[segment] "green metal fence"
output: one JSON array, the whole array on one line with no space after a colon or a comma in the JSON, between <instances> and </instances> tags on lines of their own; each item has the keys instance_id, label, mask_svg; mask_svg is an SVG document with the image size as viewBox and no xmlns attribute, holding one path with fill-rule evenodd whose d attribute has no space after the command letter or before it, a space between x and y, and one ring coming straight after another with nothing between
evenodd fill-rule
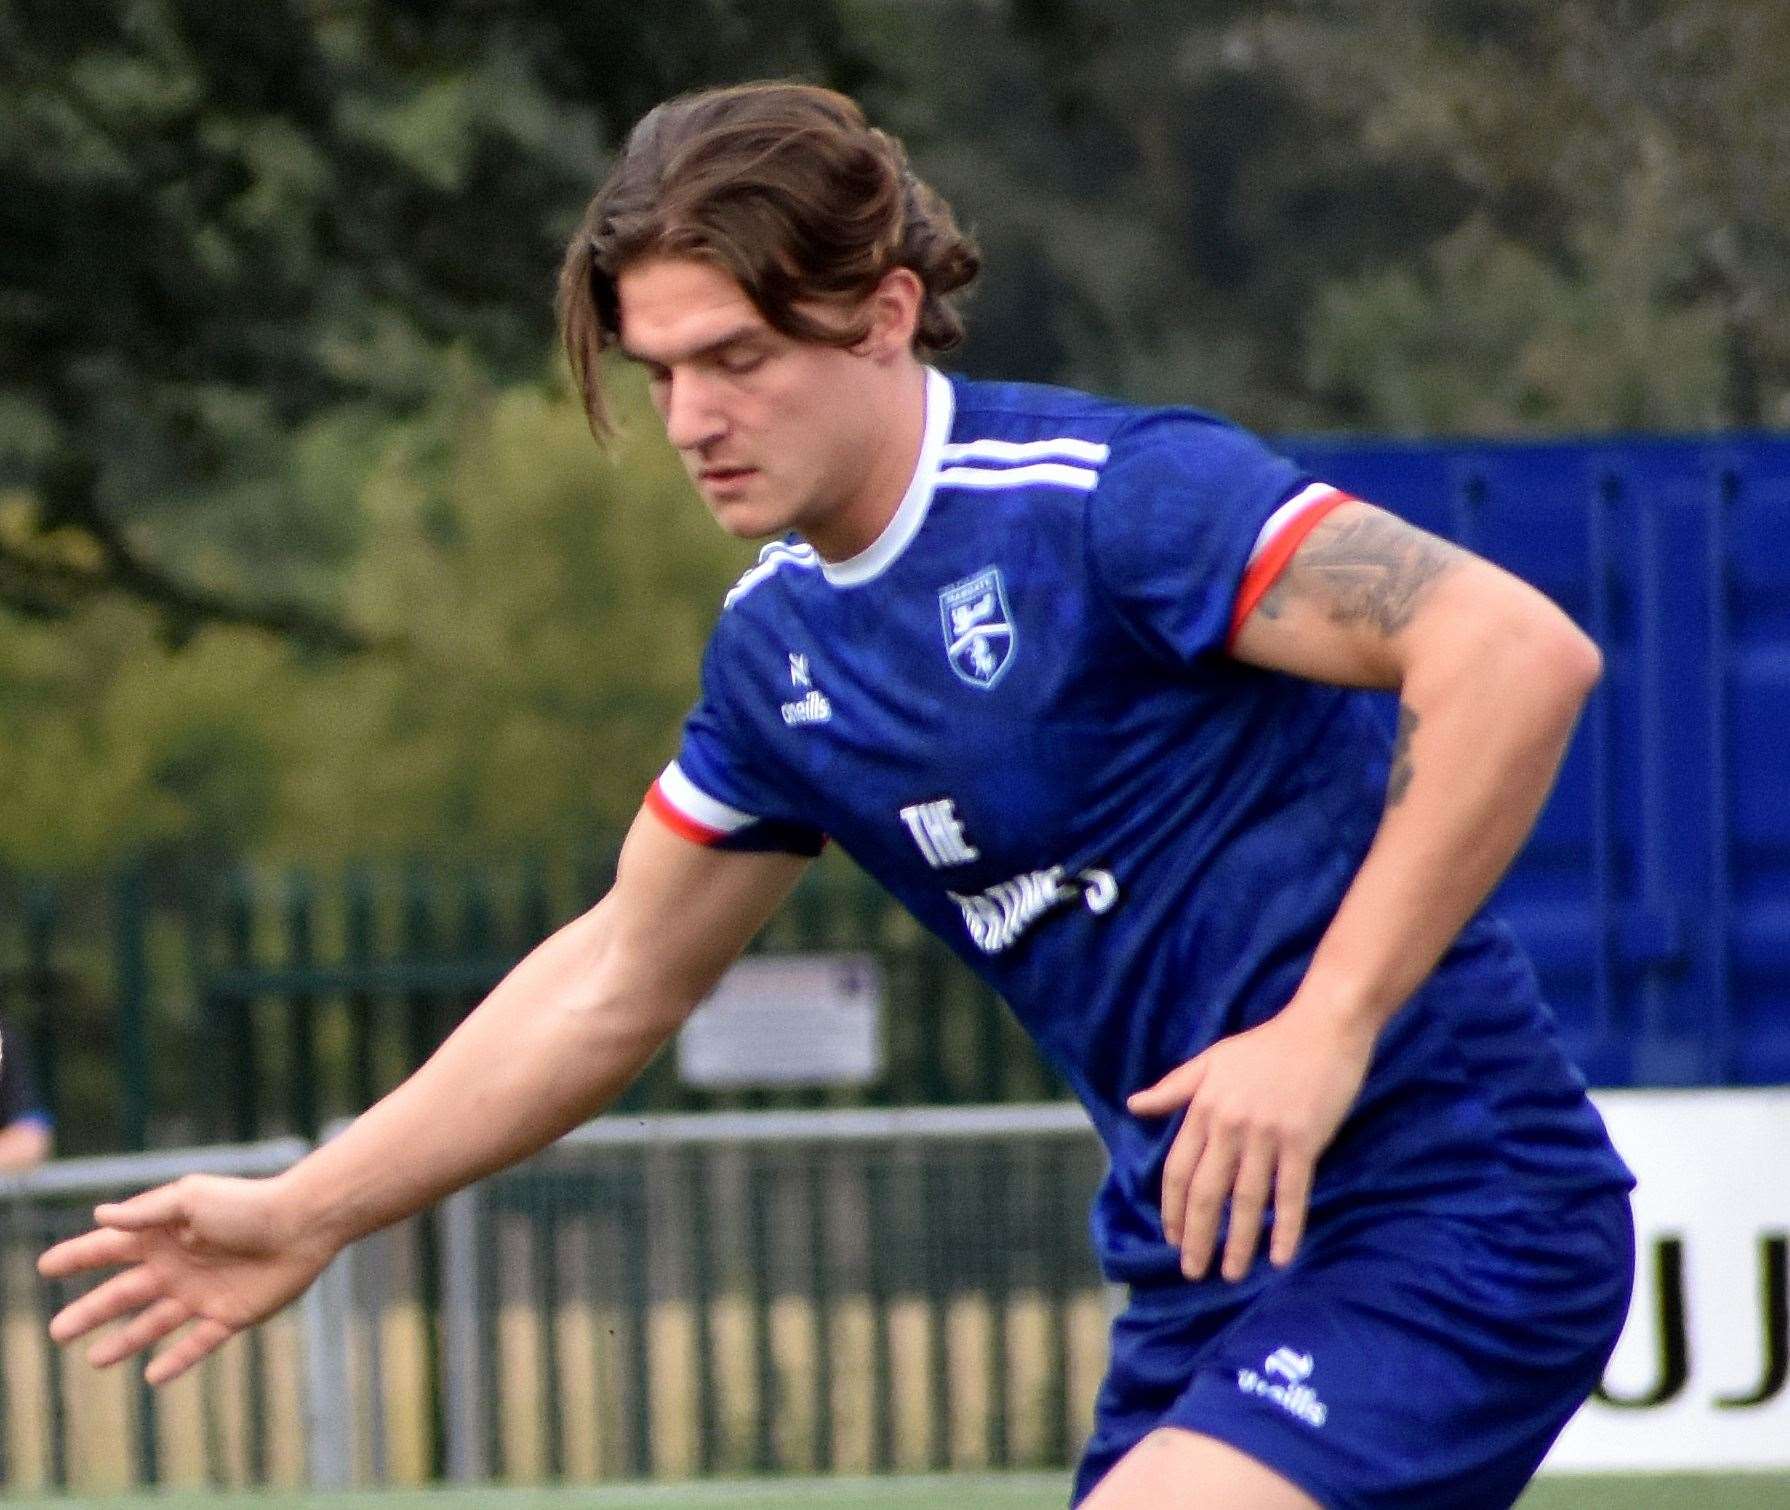
<instances>
[{"instance_id":1,"label":"green metal fence","mask_svg":"<svg viewBox=\"0 0 1790 1510\"><path fill-rule=\"evenodd\" d=\"M459 1195L442 1210L445 1470L454 1479L588 1478L1056 1467L1069 1463L1087 1433L1111 1307L1086 1238L1086 1211L1105 1159L1077 1107L1053 1105L597 1121L523 1167Z\"/></svg>"},{"instance_id":2,"label":"green metal fence","mask_svg":"<svg viewBox=\"0 0 1790 1510\"><path fill-rule=\"evenodd\" d=\"M47 1337L48 1320L90 1281L44 1281L33 1270L43 1248L90 1227L92 1204L195 1171L254 1176L282 1170L307 1150L304 1141L287 1137L251 1145L64 1160L22 1174L0 1175L0 1493L77 1488L97 1492L174 1482L217 1485L296 1481L305 1475L308 1440L292 1437L289 1403L304 1399L304 1331L325 1296L315 1294L232 1349L233 1355L193 1374L179 1388L151 1391L135 1366L96 1372L77 1350L57 1348Z\"/></svg>"},{"instance_id":3,"label":"green metal fence","mask_svg":"<svg viewBox=\"0 0 1790 1510\"><path fill-rule=\"evenodd\" d=\"M352 867L340 874L135 868L112 877L51 883L0 874L0 1014L32 1050L64 1151L80 1153L292 1134L312 1138L328 1120L356 1112L405 1076L531 945L601 896L614 872L610 851L466 871L424 864ZM999 1102L1051 1098L1062 1091L996 998L841 855L817 863L755 947L774 951L844 950L875 955L887 989L885 1074L868 1088L713 1092L682 1085L669 1055L661 1057L626 1096L630 1110L691 1110Z\"/></svg>"},{"instance_id":4,"label":"green metal fence","mask_svg":"<svg viewBox=\"0 0 1790 1510\"><path fill-rule=\"evenodd\" d=\"M1051 1105L603 1117L532 1159L342 1253L300 1302L173 1385L150 1392L134 1366L99 1372L47 1341L47 1318L90 1281L37 1282L29 1265L46 1244L81 1228L93 1202L195 1168L246 1174L273 1172L303 1152L303 1140L66 1161L0 1182L0 1494L62 1489L86 1495L145 1487L571 1482L765 1473L877 1473L1065 1466L1084 1439L1105 1357L1112 1302L1086 1240L1086 1209L1105 1159L1078 1107Z\"/></svg>"}]
</instances>

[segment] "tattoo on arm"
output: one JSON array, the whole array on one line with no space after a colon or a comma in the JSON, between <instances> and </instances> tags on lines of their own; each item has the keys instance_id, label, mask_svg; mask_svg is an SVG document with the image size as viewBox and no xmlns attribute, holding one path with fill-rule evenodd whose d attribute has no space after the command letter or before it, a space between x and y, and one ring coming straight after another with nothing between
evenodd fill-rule
<instances>
[{"instance_id":1,"label":"tattoo on arm","mask_svg":"<svg viewBox=\"0 0 1790 1510\"><path fill-rule=\"evenodd\" d=\"M1317 526L1261 600L1257 609L1269 618L1279 617L1294 598L1308 599L1336 625L1365 623L1388 637L1408 625L1436 580L1466 557L1458 548L1390 515L1376 510L1356 517L1326 519Z\"/></svg>"},{"instance_id":2,"label":"tattoo on arm","mask_svg":"<svg viewBox=\"0 0 1790 1510\"><path fill-rule=\"evenodd\" d=\"M1385 805L1388 809L1397 805L1405 795L1415 770L1410 751L1411 737L1419 721L1414 711L1401 702L1398 709L1396 730L1386 794Z\"/></svg>"}]
</instances>

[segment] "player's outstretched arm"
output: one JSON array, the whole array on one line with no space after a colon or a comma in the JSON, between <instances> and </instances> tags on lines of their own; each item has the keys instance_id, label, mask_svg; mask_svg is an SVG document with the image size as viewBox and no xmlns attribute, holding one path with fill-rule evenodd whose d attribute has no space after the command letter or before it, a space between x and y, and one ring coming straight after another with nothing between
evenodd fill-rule
<instances>
[{"instance_id":1,"label":"player's outstretched arm","mask_svg":"<svg viewBox=\"0 0 1790 1510\"><path fill-rule=\"evenodd\" d=\"M1356 1098L1380 1029L1428 975L1516 855L1549 792L1581 707L1602 668L1598 650L1556 606L1517 578L1376 508L1349 501L1317 524L1239 631L1232 649L1240 660L1322 681L1398 690L1401 705L1380 830L1291 1003L1268 1024L1218 1043L1130 1101L1142 1116L1189 1110L1164 1167L1162 1219L1189 1275L1206 1271L1227 1199L1232 1210L1222 1272L1240 1278L1254 1256L1265 1206L1275 1206L1272 1259L1289 1263L1299 1242L1315 1164Z\"/></svg>"},{"instance_id":2,"label":"player's outstretched arm","mask_svg":"<svg viewBox=\"0 0 1790 1510\"><path fill-rule=\"evenodd\" d=\"M55 1278L106 1267L124 1270L63 1309L50 1323L53 1339L67 1344L110 1322L124 1322L89 1350L94 1364L113 1364L176 1333L145 1371L152 1384L174 1378L233 1335L274 1313L303 1291L340 1248L536 1151L603 1108L624 1089L719 978L790 890L806 862L792 855L715 852L680 837L643 812L624 844L614 887L601 903L535 948L412 1076L329 1143L280 1175L263 1181L192 1176L95 1211L96 1229L51 1248L39 1260L40 1273Z\"/></svg>"}]
</instances>

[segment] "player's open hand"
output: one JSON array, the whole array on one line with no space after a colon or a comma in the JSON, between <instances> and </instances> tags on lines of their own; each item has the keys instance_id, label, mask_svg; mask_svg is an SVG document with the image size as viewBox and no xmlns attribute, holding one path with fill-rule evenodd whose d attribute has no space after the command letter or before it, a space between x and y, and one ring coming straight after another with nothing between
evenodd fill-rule
<instances>
[{"instance_id":1,"label":"player's open hand","mask_svg":"<svg viewBox=\"0 0 1790 1510\"><path fill-rule=\"evenodd\" d=\"M39 1273L51 1279L121 1265L124 1270L65 1307L50 1321L50 1335L57 1343L69 1343L112 1321L124 1323L92 1344L87 1356L96 1367L114 1364L179 1332L148 1364L144 1375L152 1385L172 1380L241 1331L279 1310L304 1290L333 1256L334 1245L315 1234L300 1233L281 1206L275 1181L192 1175L121 1202L95 1208L96 1229L49 1248L38 1260Z\"/></svg>"},{"instance_id":2,"label":"player's open hand","mask_svg":"<svg viewBox=\"0 0 1790 1510\"><path fill-rule=\"evenodd\" d=\"M1165 1116L1185 1105L1186 1115L1164 1163L1161 1208L1165 1237L1181 1249L1183 1274L1202 1279L1209 1267L1227 1200L1231 1214L1220 1273L1230 1282L1244 1278L1255 1256L1268 1202L1274 1211L1270 1258L1278 1267L1291 1263L1301 1240L1317 1161L1359 1095L1371 1055L1372 1037L1298 1010L1296 1002L1261 1026L1221 1040L1127 1101L1130 1111L1140 1116Z\"/></svg>"}]
</instances>

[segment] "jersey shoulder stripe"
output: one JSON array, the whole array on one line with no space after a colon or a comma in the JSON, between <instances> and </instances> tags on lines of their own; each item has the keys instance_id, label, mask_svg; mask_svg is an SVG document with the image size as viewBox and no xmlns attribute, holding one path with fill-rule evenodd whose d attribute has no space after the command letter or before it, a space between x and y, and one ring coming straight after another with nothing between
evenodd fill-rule
<instances>
[{"instance_id":1,"label":"jersey shoulder stripe","mask_svg":"<svg viewBox=\"0 0 1790 1510\"><path fill-rule=\"evenodd\" d=\"M1012 466L955 466L943 468L936 476L936 485L941 488L963 488L987 491L1042 485L1091 491L1098 485L1100 474L1098 468L1055 462L1037 462L1028 465Z\"/></svg>"},{"instance_id":2,"label":"jersey shoulder stripe","mask_svg":"<svg viewBox=\"0 0 1790 1510\"><path fill-rule=\"evenodd\" d=\"M813 547L806 544L778 541L767 545L761 550L757 563L742 575L724 597L723 608L727 609L785 566L812 569L818 566L819 558Z\"/></svg>"},{"instance_id":3,"label":"jersey shoulder stripe","mask_svg":"<svg viewBox=\"0 0 1790 1510\"><path fill-rule=\"evenodd\" d=\"M1063 389L1032 385L960 381L958 416L953 436L940 450L935 487L989 493L1037 487L1059 488L1086 494L1094 492L1113 453L1113 435L1135 412L1128 407Z\"/></svg>"},{"instance_id":4,"label":"jersey shoulder stripe","mask_svg":"<svg viewBox=\"0 0 1790 1510\"><path fill-rule=\"evenodd\" d=\"M1052 459L1098 466L1108 460L1110 445L1073 436L1059 436L1027 441L1015 441L985 438L944 445L941 449L941 462L979 461L1013 463Z\"/></svg>"}]
</instances>

